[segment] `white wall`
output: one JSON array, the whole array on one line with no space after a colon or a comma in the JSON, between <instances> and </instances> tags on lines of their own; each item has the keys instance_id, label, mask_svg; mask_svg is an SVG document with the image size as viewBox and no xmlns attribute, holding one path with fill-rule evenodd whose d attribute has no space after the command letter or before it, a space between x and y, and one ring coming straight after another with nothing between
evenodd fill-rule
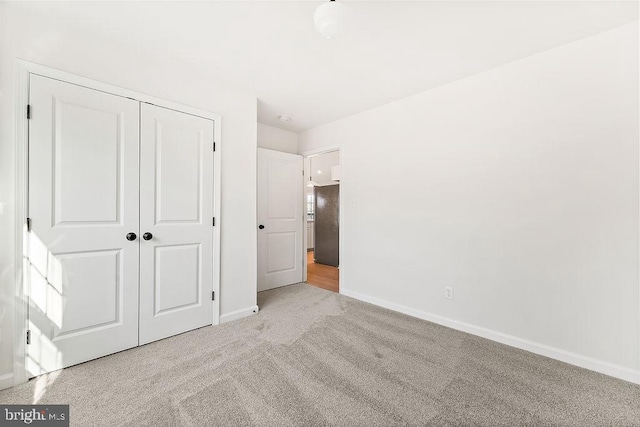
<instances>
[{"instance_id":1,"label":"white wall","mask_svg":"<svg viewBox=\"0 0 640 427\"><path fill-rule=\"evenodd\" d=\"M298 154L298 134L263 124L259 123L257 125L257 143L258 147L289 153Z\"/></svg>"},{"instance_id":2,"label":"white wall","mask_svg":"<svg viewBox=\"0 0 640 427\"><path fill-rule=\"evenodd\" d=\"M341 292L631 380L639 381L639 193L638 22L548 51L300 134L300 152L305 153L328 145L342 147ZM454 300L444 299L444 286L454 287Z\"/></svg>"},{"instance_id":3,"label":"white wall","mask_svg":"<svg viewBox=\"0 0 640 427\"><path fill-rule=\"evenodd\" d=\"M191 68L184 68L172 60L149 56L142 47L136 51L129 51L58 26L50 20L24 15L16 5L4 2L0 6L1 28L0 45L0 276L0 386L10 380L13 353L14 229L14 175L15 171L14 128L14 58L20 58L97 80L216 113L222 114L222 142L219 153L222 157L221 280L221 316L256 305L256 161L256 96L212 80L209 76Z\"/></svg>"}]
</instances>

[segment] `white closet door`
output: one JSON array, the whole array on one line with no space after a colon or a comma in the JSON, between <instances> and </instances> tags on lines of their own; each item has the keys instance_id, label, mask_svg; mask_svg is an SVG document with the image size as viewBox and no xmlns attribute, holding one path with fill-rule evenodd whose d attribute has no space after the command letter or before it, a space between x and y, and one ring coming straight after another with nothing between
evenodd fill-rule
<instances>
[{"instance_id":1,"label":"white closet door","mask_svg":"<svg viewBox=\"0 0 640 427\"><path fill-rule=\"evenodd\" d=\"M284 286L302 281L303 253L303 174L303 156L258 148L257 170L258 182L257 188L258 232L258 291Z\"/></svg>"},{"instance_id":2,"label":"white closet door","mask_svg":"<svg viewBox=\"0 0 640 427\"><path fill-rule=\"evenodd\" d=\"M31 118L29 122L29 210L32 226L25 252L29 267L29 327L31 334L27 366L31 376L55 370L138 345L138 240L128 241L125 236L138 230L138 192L139 102L48 78L32 75L30 79Z\"/></svg>"},{"instance_id":3,"label":"white closet door","mask_svg":"<svg viewBox=\"0 0 640 427\"><path fill-rule=\"evenodd\" d=\"M143 103L141 107L140 235L150 239L140 241L140 345L210 324L213 319L213 303L212 299L213 279L213 149L214 122L210 120Z\"/></svg>"}]
</instances>

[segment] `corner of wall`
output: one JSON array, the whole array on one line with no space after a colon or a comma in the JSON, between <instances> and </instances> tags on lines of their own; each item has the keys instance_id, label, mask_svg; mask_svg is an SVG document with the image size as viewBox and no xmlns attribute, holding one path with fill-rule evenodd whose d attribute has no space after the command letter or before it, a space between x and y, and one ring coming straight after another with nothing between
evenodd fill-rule
<instances>
[{"instance_id":1,"label":"corner of wall","mask_svg":"<svg viewBox=\"0 0 640 427\"><path fill-rule=\"evenodd\" d=\"M0 390L6 389L11 387L14 386L14 377L13 373L11 373L0 376Z\"/></svg>"},{"instance_id":2,"label":"corner of wall","mask_svg":"<svg viewBox=\"0 0 640 427\"><path fill-rule=\"evenodd\" d=\"M220 316L220 324L226 323L246 317L259 313L259 308L256 304L254 306L234 311Z\"/></svg>"}]
</instances>

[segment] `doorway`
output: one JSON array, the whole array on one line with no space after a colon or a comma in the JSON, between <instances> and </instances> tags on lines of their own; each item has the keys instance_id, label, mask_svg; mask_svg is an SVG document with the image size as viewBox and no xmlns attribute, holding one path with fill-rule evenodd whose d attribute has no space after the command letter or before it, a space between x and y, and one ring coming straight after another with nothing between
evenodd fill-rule
<instances>
[{"instance_id":1,"label":"doorway","mask_svg":"<svg viewBox=\"0 0 640 427\"><path fill-rule=\"evenodd\" d=\"M340 181L341 177L340 152L336 150L311 156L305 158L305 176L308 177L305 187L307 234L307 278L306 282L311 285L335 292L339 292L339 239Z\"/></svg>"}]
</instances>

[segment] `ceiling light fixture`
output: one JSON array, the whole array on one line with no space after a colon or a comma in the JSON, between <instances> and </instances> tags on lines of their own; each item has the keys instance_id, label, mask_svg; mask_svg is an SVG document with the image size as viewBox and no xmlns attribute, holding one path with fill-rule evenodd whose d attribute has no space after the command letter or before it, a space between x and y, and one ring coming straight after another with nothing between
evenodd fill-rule
<instances>
[{"instance_id":1,"label":"ceiling light fixture","mask_svg":"<svg viewBox=\"0 0 640 427\"><path fill-rule=\"evenodd\" d=\"M283 122L287 123L291 121L291 117L287 115L281 115L283 116L279 116L279 120Z\"/></svg>"},{"instance_id":2,"label":"ceiling light fixture","mask_svg":"<svg viewBox=\"0 0 640 427\"><path fill-rule=\"evenodd\" d=\"M314 22L316 30L324 37L328 39L334 38L344 33L346 29L347 9L342 3L339 3L334 0L331 0L322 4L315 10L314 17Z\"/></svg>"}]
</instances>

